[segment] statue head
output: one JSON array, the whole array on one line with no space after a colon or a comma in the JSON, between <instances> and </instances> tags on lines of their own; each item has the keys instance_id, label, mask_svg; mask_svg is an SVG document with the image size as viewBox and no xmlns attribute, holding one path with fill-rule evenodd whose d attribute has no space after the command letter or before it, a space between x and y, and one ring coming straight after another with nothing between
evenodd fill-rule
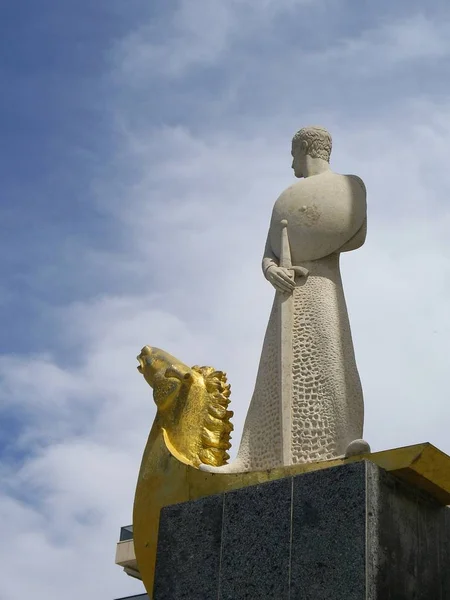
<instances>
[{"instance_id":1,"label":"statue head","mask_svg":"<svg viewBox=\"0 0 450 600\"><path fill-rule=\"evenodd\" d=\"M294 136L292 140L292 154L293 158L292 167L294 170L295 176L300 178L307 176L306 170L307 158L318 159L329 163L332 146L332 139L330 134L325 128L318 126L311 126L300 129Z\"/></svg>"}]
</instances>

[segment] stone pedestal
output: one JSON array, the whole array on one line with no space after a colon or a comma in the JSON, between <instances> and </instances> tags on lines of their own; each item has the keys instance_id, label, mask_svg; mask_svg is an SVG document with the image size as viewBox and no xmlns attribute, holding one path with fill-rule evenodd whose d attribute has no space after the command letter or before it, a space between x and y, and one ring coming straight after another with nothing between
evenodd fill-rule
<instances>
[{"instance_id":1,"label":"stone pedestal","mask_svg":"<svg viewBox=\"0 0 450 600\"><path fill-rule=\"evenodd\" d=\"M450 509L441 505L425 492L396 478L369 461L360 461L275 481L164 508L161 513L154 591L155 600L450 600Z\"/></svg>"}]
</instances>

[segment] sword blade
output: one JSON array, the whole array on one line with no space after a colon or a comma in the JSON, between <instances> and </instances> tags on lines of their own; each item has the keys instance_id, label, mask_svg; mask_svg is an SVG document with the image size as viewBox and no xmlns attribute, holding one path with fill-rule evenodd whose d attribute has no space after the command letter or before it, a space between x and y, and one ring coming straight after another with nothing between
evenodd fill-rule
<instances>
[{"instance_id":1,"label":"sword blade","mask_svg":"<svg viewBox=\"0 0 450 600\"><path fill-rule=\"evenodd\" d=\"M281 425L282 455L283 465L288 465L292 464L292 407L293 385L292 377L293 357L293 336L294 314L294 302L293 293L287 294L281 292L277 292L279 305L278 310L279 319L278 320L280 352L280 386L281 408ZM281 237L280 266L288 269L292 268L291 254L287 229L288 222L284 220L280 222L282 227Z\"/></svg>"}]
</instances>

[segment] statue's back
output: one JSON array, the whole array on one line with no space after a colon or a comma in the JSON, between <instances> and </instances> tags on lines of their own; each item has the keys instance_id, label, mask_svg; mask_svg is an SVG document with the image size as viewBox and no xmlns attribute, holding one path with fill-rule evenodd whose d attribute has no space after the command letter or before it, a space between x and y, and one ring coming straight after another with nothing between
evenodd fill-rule
<instances>
[{"instance_id":1,"label":"statue's back","mask_svg":"<svg viewBox=\"0 0 450 600\"><path fill-rule=\"evenodd\" d=\"M280 256L281 220L287 220L292 259L293 264L299 265L306 261L317 260L337 251L349 241L363 226L366 215L366 192L362 180L352 175L340 175L330 171L323 174L302 179L285 190L277 200L274 206L270 230L270 241L273 253L278 257Z\"/></svg>"}]
</instances>

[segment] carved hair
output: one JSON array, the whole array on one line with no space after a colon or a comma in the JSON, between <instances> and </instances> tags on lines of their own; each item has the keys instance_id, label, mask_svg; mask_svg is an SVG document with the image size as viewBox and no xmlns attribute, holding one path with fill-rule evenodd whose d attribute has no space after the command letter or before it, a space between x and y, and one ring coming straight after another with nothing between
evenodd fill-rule
<instances>
[{"instance_id":1,"label":"carved hair","mask_svg":"<svg viewBox=\"0 0 450 600\"><path fill-rule=\"evenodd\" d=\"M329 162L332 148L332 139L330 133L325 128L318 126L311 126L300 129L294 136L292 142L294 148L304 141L307 143L306 154L314 158L319 158Z\"/></svg>"}]
</instances>

